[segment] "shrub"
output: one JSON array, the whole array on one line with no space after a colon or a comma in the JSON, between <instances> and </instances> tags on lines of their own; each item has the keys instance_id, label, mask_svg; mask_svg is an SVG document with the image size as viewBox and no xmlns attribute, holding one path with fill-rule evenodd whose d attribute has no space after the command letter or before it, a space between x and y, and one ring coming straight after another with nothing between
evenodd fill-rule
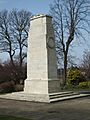
<instances>
[{"instance_id":1,"label":"shrub","mask_svg":"<svg viewBox=\"0 0 90 120\"><path fill-rule=\"evenodd\" d=\"M68 90L69 89L73 89L75 86L71 84L66 84L64 88Z\"/></svg>"},{"instance_id":2,"label":"shrub","mask_svg":"<svg viewBox=\"0 0 90 120\"><path fill-rule=\"evenodd\" d=\"M81 89L89 88L89 86L88 82L80 82L78 86L78 88L83 88Z\"/></svg>"},{"instance_id":3,"label":"shrub","mask_svg":"<svg viewBox=\"0 0 90 120\"><path fill-rule=\"evenodd\" d=\"M13 81L8 81L10 82L5 82L0 84L0 93L4 93L13 92L14 90L14 85L15 85Z\"/></svg>"},{"instance_id":4,"label":"shrub","mask_svg":"<svg viewBox=\"0 0 90 120\"><path fill-rule=\"evenodd\" d=\"M24 90L24 85L16 84L15 87L15 92L22 91Z\"/></svg>"},{"instance_id":5,"label":"shrub","mask_svg":"<svg viewBox=\"0 0 90 120\"><path fill-rule=\"evenodd\" d=\"M90 80L88 83L89 89L90 87Z\"/></svg>"},{"instance_id":6,"label":"shrub","mask_svg":"<svg viewBox=\"0 0 90 120\"><path fill-rule=\"evenodd\" d=\"M84 82L85 81L85 77L84 77L79 69L75 68L71 69L70 69L67 75L68 81L67 79L67 84L75 85L75 86L79 84L80 82Z\"/></svg>"},{"instance_id":7,"label":"shrub","mask_svg":"<svg viewBox=\"0 0 90 120\"><path fill-rule=\"evenodd\" d=\"M0 84L4 82L7 82L11 80L10 75L11 74L3 69L1 70L0 71Z\"/></svg>"}]
</instances>

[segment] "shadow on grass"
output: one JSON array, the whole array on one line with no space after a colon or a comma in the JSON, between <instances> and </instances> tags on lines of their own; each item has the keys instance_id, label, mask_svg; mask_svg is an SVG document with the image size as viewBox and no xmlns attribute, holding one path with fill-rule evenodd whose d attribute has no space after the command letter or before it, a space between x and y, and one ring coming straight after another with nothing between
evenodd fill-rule
<instances>
[{"instance_id":1,"label":"shadow on grass","mask_svg":"<svg viewBox=\"0 0 90 120\"><path fill-rule=\"evenodd\" d=\"M18 117L6 116L7 115L3 116L5 115L0 115L0 120L32 120L30 119L22 118Z\"/></svg>"}]
</instances>

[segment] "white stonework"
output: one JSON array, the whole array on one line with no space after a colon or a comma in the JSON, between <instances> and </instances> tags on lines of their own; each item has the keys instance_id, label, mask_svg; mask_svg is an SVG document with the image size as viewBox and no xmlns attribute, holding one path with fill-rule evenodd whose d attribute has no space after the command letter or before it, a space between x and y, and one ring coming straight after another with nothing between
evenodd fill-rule
<instances>
[{"instance_id":1,"label":"white stonework","mask_svg":"<svg viewBox=\"0 0 90 120\"><path fill-rule=\"evenodd\" d=\"M27 80L25 81L25 85L24 92L32 94L47 94L52 92L56 92L59 91L60 87L60 84L58 79L57 78L57 67L56 58L55 43L54 32L52 22L52 18L51 16L43 15L36 15L38 16L34 16L31 20L31 24L29 33L28 46L27 63Z\"/></svg>"},{"instance_id":2,"label":"white stonework","mask_svg":"<svg viewBox=\"0 0 90 120\"><path fill-rule=\"evenodd\" d=\"M52 22L52 18L51 16L43 15L36 15L38 16L34 16L31 20L29 34L28 41L28 45L27 62L27 80L25 80L24 91L25 92L20 92L6 95L6 98L14 99L19 100L35 101L44 102L50 102L49 97L49 93L53 93L61 91L60 90L60 82L57 78L57 66L56 59L55 44L55 40L53 27ZM3 97L5 97L4 95Z\"/></svg>"}]
</instances>

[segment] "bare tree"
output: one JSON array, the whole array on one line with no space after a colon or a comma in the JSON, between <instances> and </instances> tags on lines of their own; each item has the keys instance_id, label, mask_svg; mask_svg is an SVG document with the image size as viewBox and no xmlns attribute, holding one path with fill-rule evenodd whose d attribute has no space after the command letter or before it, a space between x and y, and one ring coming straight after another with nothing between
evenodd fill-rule
<instances>
[{"instance_id":1,"label":"bare tree","mask_svg":"<svg viewBox=\"0 0 90 120\"><path fill-rule=\"evenodd\" d=\"M63 57L62 55L63 59L64 69L64 74L63 85L67 84L66 83L67 75L67 64L68 54L70 49L69 49L73 41L78 39L79 37L79 39L84 38L82 39L86 38L83 36L83 32L89 32L87 27L89 24L89 20L88 20L90 5L89 0L54 0L54 2L55 3L51 4L50 9L50 14L51 14L53 18L53 22L55 30L56 39L57 43L59 43L58 47L56 44L56 48L59 52L61 50Z\"/></svg>"},{"instance_id":2,"label":"bare tree","mask_svg":"<svg viewBox=\"0 0 90 120\"><path fill-rule=\"evenodd\" d=\"M6 10L1 11L0 14L0 51L5 52L7 52L9 54L10 60L10 65L12 62L13 69L15 69L18 73L22 74L20 76L22 77L23 62L25 57L26 57L26 53L28 33L30 25L30 17L32 16L31 12L25 11L27 10L21 10L19 11L15 9L9 12ZM15 61L15 56L18 56L18 61L19 69L16 69Z\"/></svg>"},{"instance_id":3,"label":"bare tree","mask_svg":"<svg viewBox=\"0 0 90 120\"><path fill-rule=\"evenodd\" d=\"M0 51L7 52L9 54L12 65L14 65L14 62L13 57L15 53L15 48L13 46L14 40L11 34L10 27L11 27L10 24L10 20L9 15L7 10L4 10L0 12Z\"/></svg>"},{"instance_id":4,"label":"bare tree","mask_svg":"<svg viewBox=\"0 0 90 120\"><path fill-rule=\"evenodd\" d=\"M19 59L20 71L22 74L22 67L23 61L26 56L26 51L25 53L26 49L25 48L27 47L27 43L28 33L30 25L30 17L33 15L31 13L24 10L19 11L15 9L16 10L11 11L10 16L11 20L10 24L11 22L11 28L12 34L15 40L19 54L18 57Z\"/></svg>"},{"instance_id":5,"label":"bare tree","mask_svg":"<svg viewBox=\"0 0 90 120\"><path fill-rule=\"evenodd\" d=\"M83 71L84 72L85 72L87 79L90 79L90 50L85 50L83 56L82 63L81 61L82 65L81 63L81 68Z\"/></svg>"}]
</instances>

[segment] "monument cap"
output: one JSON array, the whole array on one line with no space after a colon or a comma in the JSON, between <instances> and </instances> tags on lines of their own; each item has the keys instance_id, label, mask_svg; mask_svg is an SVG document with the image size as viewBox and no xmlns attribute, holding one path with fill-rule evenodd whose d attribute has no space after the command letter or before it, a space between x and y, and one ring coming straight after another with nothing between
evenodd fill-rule
<instances>
[{"instance_id":1,"label":"monument cap","mask_svg":"<svg viewBox=\"0 0 90 120\"><path fill-rule=\"evenodd\" d=\"M45 14L38 14L34 15L31 19L32 20L44 17L48 17L52 18L52 16Z\"/></svg>"}]
</instances>

